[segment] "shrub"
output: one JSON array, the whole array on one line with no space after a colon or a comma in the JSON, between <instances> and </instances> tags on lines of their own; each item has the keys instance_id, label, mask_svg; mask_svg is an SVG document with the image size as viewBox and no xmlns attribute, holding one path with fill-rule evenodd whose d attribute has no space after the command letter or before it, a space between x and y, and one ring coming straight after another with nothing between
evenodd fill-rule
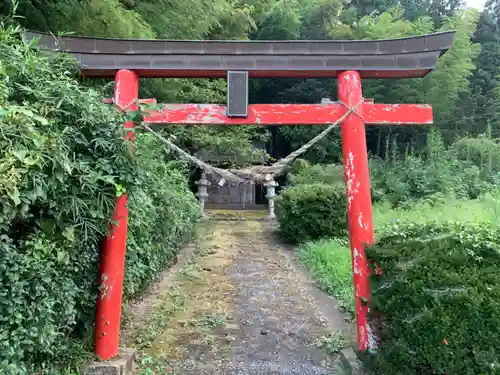
<instances>
[{"instance_id":1,"label":"shrub","mask_svg":"<svg viewBox=\"0 0 500 375\"><path fill-rule=\"evenodd\" d=\"M376 192L375 196L379 198L383 196L395 205L399 205L413 199L421 199L437 193L449 194L453 192L454 184L454 178L447 162L431 163L417 157L408 156L404 162L389 163L378 159L372 160L371 164L372 168L371 172L372 178L372 196Z\"/></svg>"},{"instance_id":2,"label":"shrub","mask_svg":"<svg viewBox=\"0 0 500 375\"><path fill-rule=\"evenodd\" d=\"M475 199L489 190L494 184L494 175L486 179L478 167L470 163L453 159L453 154L449 153L440 160L431 162L421 158L410 156L404 161L395 163L383 161L379 159L371 159L372 197L376 201L387 199L395 206L400 206L414 200L435 199L436 195L442 197L454 196L464 199Z\"/></svg>"},{"instance_id":3,"label":"shrub","mask_svg":"<svg viewBox=\"0 0 500 375\"><path fill-rule=\"evenodd\" d=\"M343 166L338 164L318 164L312 165L307 161L303 159L299 159L294 163L290 172L287 177L287 178L291 185L319 183L329 184L342 186L344 183L343 170Z\"/></svg>"},{"instance_id":4,"label":"shrub","mask_svg":"<svg viewBox=\"0 0 500 375\"><path fill-rule=\"evenodd\" d=\"M129 222L124 290L125 296L133 296L152 280L174 260L178 249L190 236L200 212L199 206L188 185L187 174L187 168L177 162L169 160L165 157L164 146L150 134L137 134L136 142L137 146L137 160L138 164L137 177L140 188L136 187L131 193L129 204Z\"/></svg>"},{"instance_id":5,"label":"shrub","mask_svg":"<svg viewBox=\"0 0 500 375\"><path fill-rule=\"evenodd\" d=\"M492 139L485 135L481 135L474 138L463 138L459 140L451 146L451 150L454 154L457 160L466 161L477 167L483 174L490 175L500 172L500 144L497 139Z\"/></svg>"},{"instance_id":6,"label":"shrub","mask_svg":"<svg viewBox=\"0 0 500 375\"><path fill-rule=\"evenodd\" d=\"M326 238L340 236L346 234L346 208L345 197L343 189L337 186L322 184L305 184L285 189L277 200L278 214L278 218L281 230L287 240L297 243L322 238Z\"/></svg>"},{"instance_id":7,"label":"shrub","mask_svg":"<svg viewBox=\"0 0 500 375\"><path fill-rule=\"evenodd\" d=\"M117 191L130 184L134 166L127 143L123 139L122 121L113 109L102 104L102 93L81 86L70 76L76 71L74 61L64 56L43 55L31 47L22 43L16 30L3 28L0 37L0 149L0 248L0 373L17 374L29 374L39 364L57 360L69 361L76 343L70 337L79 335L92 325L96 296L95 282L99 258L99 243L105 234Z\"/></svg>"},{"instance_id":8,"label":"shrub","mask_svg":"<svg viewBox=\"0 0 500 375\"><path fill-rule=\"evenodd\" d=\"M367 249L367 257L383 270L383 274L372 276L371 319L380 341L377 351L373 354L366 354L367 364L377 372L385 375L424 374L495 374L500 372L499 353L500 349L500 235L496 228L484 224L458 223L440 223L394 225L384 231L385 235L377 241L377 245Z\"/></svg>"},{"instance_id":9,"label":"shrub","mask_svg":"<svg viewBox=\"0 0 500 375\"><path fill-rule=\"evenodd\" d=\"M170 259L183 238L188 235L198 212L193 194L188 190L183 168L168 161L156 143L146 136L138 135L134 155L124 137L123 120L112 107L102 104L103 93L80 85L73 77L77 72L75 62L67 56L42 54L31 45L23 43L17 30L0 26L0 309L0 373L12 375L35 373L57 374L58 365L69 366L80 358L94 322L94 313L97 296L97 276L101 240L105 236L114 207L114 200L125 188L130 194L130 222L125 289L126 297L134 293L155 276Z\"/></svg>"},{"instance_id":10,"label":"shrub","mask_svg":"<svg viewBox=\"0 0 500 375\"><path fill-rule=\"evenodd\" d=\"M464 163L453 163L456 164L449 167L455 170L454 171L455 178L453 184L453 189L456 196L463 199L475 199L488 191L493 184L483 178L482 178L480 170L476 165L467 165Z\"/></svg>"}]
</instances>

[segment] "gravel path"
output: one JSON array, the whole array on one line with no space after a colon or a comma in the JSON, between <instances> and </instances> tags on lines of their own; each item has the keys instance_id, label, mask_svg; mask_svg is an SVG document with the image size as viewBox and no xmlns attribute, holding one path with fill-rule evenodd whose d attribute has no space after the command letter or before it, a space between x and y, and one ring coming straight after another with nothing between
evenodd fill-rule
<instances>
[{"instance_id":1,"label":"gravel path","mask_svg":"<svg viewBox=\"0 0 500 375\"><path fill-rule=\"evenodd\" d=\"M302 268L296 265L293 254L278 243L266 223L259 221L211 221L204 224L200 229L194 258L179 269L174 277L167 275L170 284L168 288L160 281L161 288L153 288L154 298L145 298L152 306L141 311L148 311L148 317L133 318L136 328L133 335L127 334L128 345L137 347L139 342L143 347L141 369L150 368L154 373L162 374L172 370L176 375L272 375L327 375L343 373L338 369L338 356L328 349L340 345L332 337L348 337L350 327L336 305L336 301L316 290ZM130 343L131 335L136 342Z\"/></svg>"}]
</instances>

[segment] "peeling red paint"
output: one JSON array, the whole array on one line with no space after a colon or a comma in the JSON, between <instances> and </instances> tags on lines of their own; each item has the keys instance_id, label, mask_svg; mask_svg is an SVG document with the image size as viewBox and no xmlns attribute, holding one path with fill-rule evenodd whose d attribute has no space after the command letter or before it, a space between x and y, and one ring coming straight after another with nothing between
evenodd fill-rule
<instances>
[{"instance_id":1,"label":"peeling red paint","mask_svg":"<svg viewBox=\"0 0 500 375\"><path fill-rule=\"evenodd\" d=\"M118 354L122 296L122 290L124 273L126 242L128 222L127 195L123 194L117 199L113 219L114 223L111 228L110 234L105 240L101 254L100 269L100 294L97 302L96 311L97 317L95 327L95 351L97 356L104 360L110 359ZM136 110L135 100L137 100L139 84L139 77L134 71L122 70L116 74L114 102L117 107L127 110ZM127 128L134 128L134 123L129 121L123 125ZM130 131L126 137L133 139L134 133Z\"/></svg>"},{"instance_id":2,"label":"peeling red paint","mask_svg":"<svg viewBox=\"0 0 500 375\"><path fill-rule=\"evenodd\" d=\"M248 109L248 116L244 118L231 118L226 115L226 106L206 104L163 104L159 110L151 111L145 119L145 123L156 124L168 124L245 125L321 125L330 124L341 118L349 108L340 103L322 104L260 104L250 105ZM394 125L427 124L432 123L432 107L413 104L393 105L368 103L363 103L361 112L367 125Z\"/></svg>"},{"instance_id":3,"label":"peeling red paint","mask_svg":"<svg viewBox=\"0 0 500 375\"><path fill-rule=\"evenodd\" d=\"M358 350L369 350L373 340L369 339L367 317L370 292L368 276L369 270L364 249L365 245L373 243L374 238L370 187L364 117L366 120L370 116L378 115L381 121L394 121L390 116L400 111L397 107L389 105L379 105L366 103L360 108L356 109L356 113L349 115L344 121L341 127L342 133L342 146L347 203L347 212L353 268L353 278L355 290L356 316L356 323L358 338ZM340 99L347 107L352 107L362 99L361 85L358 73L352 71L342 73L338 78L339 85L338 90ZM399 121L407 114L401 111Z\"/></svg>"},{"instance_id":4,"label":"peeling red paint","mask_svg":"<svg viewBox=\"0 0 500 375\"><path fill-rule=\"evenodd\" d=\"M106 273L102 273L101 278L101 283L99 289L100 292L99 297L101 300L105 299L108 295L112 287L109 283L108 277L107 277ZM116 237L112 236L111 238L113 239Z\"/></svg>"},{"instance_id":5,"label":"peeling red paint","mask_svg":"<svg viewBox=\"0 0 500 375\"><path fill-rule=\"evenodd\" d=\"M148 98L150 99L139 99L138 102L140 104L157 104L157 100L153 98ZM104 104L112 104L114 103L114 99L112 98L104 98L103 101Z\"/></svg>"},{"instance_id":6,"label":"peeling red paint","mask_svg":"<svg viewBox=\"0 0 500 375\"><path fill-rule=\"evenodd\" d=\"M344 161L344 168L347 198L348 210L352 209L351 208L352 202L354 199L354 195L356 191L356 186L354 186L355 177L354 162L354 155L352 152L348 152L348 156Z\"/></svg>"}]
</instances>

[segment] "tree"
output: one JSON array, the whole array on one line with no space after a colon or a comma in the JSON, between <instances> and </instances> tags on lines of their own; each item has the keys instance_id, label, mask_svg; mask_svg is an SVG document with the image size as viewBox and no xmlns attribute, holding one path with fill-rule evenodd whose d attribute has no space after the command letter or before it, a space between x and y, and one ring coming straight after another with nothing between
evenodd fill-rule
<instances>
[{"instance_id":1,"label":"tree","mask_svg":"<svg viewBox=\"0 0 500 375\"><path fill-rule=\"evenodd\" d=\"M335 24L344 4L339 0L278 0L268 7L268 12L256 17L258 30L252 37L261 40L284 39L327 39L330 25ZM311 79L305 80L296 79L282 80L270 79L253 82L251 100L255 102L268 103L319 103L323 97L332 97L335 86L332 80ZM282 157L297 148L320 132L323 128L316 126L293 126L291 127L271 127L271 153L273 157ZM305 156L317 162L322 162L330 160L338 160L339 148L338 136L331 135L324 141L317 145Z\"/></svg>"},{"instance_id":2,"label":"tree","mask_svg":"<svg viewBox=\"0 0 500 375\"><path fill-rule=\"evenodd\" d=\"M436 28L441 27L448 18L453 16L455 12L463 8L465 3L463 0L354 0L349 4L356 9L358 17L361 18L366 15L371 16L375 16L387 11L396 6L400 6L404 11L403 15L405 19L412 21L422 17L430 17Z\"/></svg>"},{"instance_id":3,"label":"tree","mask_svg":"<svg viewBox=\"0 0 500 375\"><path fill-rule=\"evenodd\" d=\"M278 0L261 17L258 24L258 29L254 34L253 39L264 40L288 40L299 39L300 35L301 19L300 5L298 0Z\"/></svg>"},{"instance_id":4,"label":"tree","mask_svg":"<svg viewBox=\"0 0 500 375\"><path fill-rule=\"evenodd\" d=\"M356 11L357 19L361 18L364 16L371 16L382 13L386 11L390 8L395 6L399 3L395 0L354 0L350 2L350 6L357 10Z\"/></svg>"},{"instance_id":5,"label":"tree","mask_svg":"<svg viewBox=\"0 0 500 375\"><path fill-rule=\"evenodd\" d=\"M458 100L461 94L467 92L469 88L469 78L472 74L475 67L473 62L479 53L479 45L474 43L471 39L475 31L478 15L477 11L473 10L467 10L458 13L447 22L439 31L455 29L457 31L455 41L450 49L445 55L440 58L436 70L423 79L423 98L433 105L435 122L445 132L444 136L447 141L451 141L457 136L459 131L456 125L454 115Z\"/></svg>"},{"instance_id":6,"label":"tree","mask_svg":"<svg viewBox=\"0 0 500 375\"><path fill-rule=\"evenodd\" d=\"M494 90L494 106L496 110L495 117L494 127L495 131L495 137L497 138L499 137L500 121L500 74L497 78L498 82Z\"/></svg>"},{"instance_id":7,"label":"tree","mask_svg":"<svg viewBox=\"0 0 500 375\"><path fill-rule=\"evenodd\" d=\"M477 30L473 38L474 42L481 45L481 50L474 62L476 67L470 79L470 88L466 95L461 98L457 115L457 122L462 129L472 134L485 133L489 123L493 125L492 131L494 135L499 136L498 124L500 120L498 116L496 108L494 90L500 83L500 6L500 0L491 0L486 3L485 8L479 18Z\"/></svg>"},{"instance_id":8,"label":"tree","mask_svg":"<svg viewBox=\"0 0 500 375\"><path fill-rule=\"evenodd\" d=\"M478 46L472 43L470 39L474 32L478 15L474 9L459 12L442 26L438 31L457 29L455 42L449 51L441 58L435 71L422 79L412 79L368 81L363 85L364 96L373 98L378 102L401 102L428 103L434 106L434 122L440 129L449 129L455 109L455 104L460 94L466 91L468 87L468 78L475 67L472 62L478 51ZM395 7L377 16L365 16L351 25L339 24L333 25L330 30L332 37L336 38L359 39L376 39L400 37L405 37L430 33L435 30L432 20L428 17L421 17L411 22L404 18L404 10L400 7ZM420 127L410 127L398 129L368 129L368 144L371 149L379 153L385 137L397 137L398 142L405 144L410 143L418 147L424 146L426 130ZM450 141L453 135L449 134Z\"/></svg>"},{"instance_id":9,"label":"tree","mask_svg":"<svg viewBox=\"0 0 500 375\"><path fill-rule=\"evenodd\" d=\"M300 33L301 39L319 40L328 38L328 30L330 25L336 23L343 9L343 4L341 0L318 0L305 2L303 4L302 28Z\"/></svg>"}]
</instances>

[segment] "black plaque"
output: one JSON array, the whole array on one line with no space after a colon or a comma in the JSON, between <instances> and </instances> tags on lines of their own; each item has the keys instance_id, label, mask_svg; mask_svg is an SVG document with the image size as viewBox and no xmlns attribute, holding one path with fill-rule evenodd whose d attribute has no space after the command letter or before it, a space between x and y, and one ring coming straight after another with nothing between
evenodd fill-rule
<instances>
[{"instance_id":1,"label":"black plaque","mask_svg":"<svg viewBox=\"0 0 500 375\"><path fill-rule=\"evenodd\" d=\"M248 117L248 71L228 71L227 76L227 117Z\"/></svg>"}]
</instances>

